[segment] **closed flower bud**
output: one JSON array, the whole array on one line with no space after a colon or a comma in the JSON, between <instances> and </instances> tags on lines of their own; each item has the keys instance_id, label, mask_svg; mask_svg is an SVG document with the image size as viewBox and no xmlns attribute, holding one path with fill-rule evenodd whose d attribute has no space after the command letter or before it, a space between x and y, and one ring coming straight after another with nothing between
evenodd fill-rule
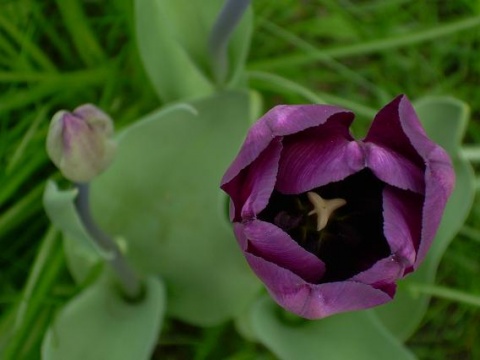
<instances>
[{"instance_id":1,"label":"closed flower bud","mask_svg":"<svg viewBox=\"0 0 480 360\"><path fill-rule=\"evenodd\" d=\"M108 115L93 105L87 104L75 109L72 113L65 111L59 111L52 118L46 142L47 153L52 161L59 169L66 178L72 181L82 183L88 182L105 170L113 160L116 145L112 138L114 132L112 120Z\"/></svg>"}]
</instances>

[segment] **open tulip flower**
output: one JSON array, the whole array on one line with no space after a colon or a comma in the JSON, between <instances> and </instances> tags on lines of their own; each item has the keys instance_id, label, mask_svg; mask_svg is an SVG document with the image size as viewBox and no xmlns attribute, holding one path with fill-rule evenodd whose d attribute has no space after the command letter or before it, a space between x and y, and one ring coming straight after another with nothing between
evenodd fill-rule
<instances>
[{"instance_id":1,"label":"open tulip flower","mask_svg":"<svg viewBox=\"0 0 480 360\"><path fill-rule=\"evenodd\" d=\"M355 114L339 107L324 105L276 106L252 126L240 151L224 176L221 187L231 198L230 215L238 242L251 268L265 284L272 297L284 308L302 317L316 319L341 312L369 308L392 300L396 290L396 280L417 269L427 253L440 222L448 198L454 186L454 173L450 159L444 150L428 138L409 100L403 94L380 110L363 140L355 140L348 131Z\"/></svg>"}]
</instances>

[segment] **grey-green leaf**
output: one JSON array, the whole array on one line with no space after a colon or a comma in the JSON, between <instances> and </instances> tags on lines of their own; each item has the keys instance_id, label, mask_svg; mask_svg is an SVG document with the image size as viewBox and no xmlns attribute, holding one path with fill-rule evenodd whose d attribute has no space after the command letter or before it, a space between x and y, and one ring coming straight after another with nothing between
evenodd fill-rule
<instances>
[{"instance_id":1,"label":"grey-green leaf","mask_svg":"<svg viewBox=\"0 0 480 360\"><path fill-rule=\"evenodd\" d=\"M251 313L251 324L258 340L273 352L281 360L315 360L319 359L338 360L352 359L359 360L385 359L398 360L412 360L416 358L396 338L389 333L375 316L369 311L360 311L340 314L314 321L309 321L301 319L285 321L279 316L282 310L268 297L264 297L255 304Z\"/></svg>"},{"instance_id":2,"label":"grey-green leaf","mask_svg":"<svg viewBox=\"0 0 480 360\"><path fill-rule=\"evenodd\" d=\"M191 323L202 325L213 325L232 317L246 307L261 286L258 280L252 275L238 246L227 218L227 196L218 189L225 170L234 157L246 133L249 121L249 107L248 94L241 92L227 92L194 102L190 105L196 110L196 114L181 108L155 113L138 122L119 137L117 157L109 170L96 180L92 187L93 213L103 228L112 236L121 236L126 240L128 256L137 269L143 273L158 274L165 280L168 290L168 313Z\"/></svg>"},{"instance_id":3,"label":"grey-green leaf","mask_svg":"<svg viewBox=\"0 0 480 360\"><path fill-rule=\"evenodd\" d=\"M67 190L60 190L54 181L49 180L46 185L43 198L44 207L47 214L54 226L62 231L64 238L64 246L66 250L67 261L69 269L74 278L79 282L83 280L87 275L89 270L104 257L109 257L107 253L98 247L88 234L75 210L74 201L78 192L76 188L72 188Z\"/></svg>"},{"instance_id":4,"label":"grey-green leaf","mask_svg":"<svg viewBox=\"0 0 480 360\"><path fill-rule=\"evenodd\" d=\"M42 346L42 360L114 360L149 359L157 341L165 311L165 293L163 285L157 278L151 277L145 281L145 297L139 303L130 303L125 301L112 281L107 276L103 276L64 306L45 335Z\"/></svg>"},{"instance_id":5,"label":"grey-green leaf","mask_svg":"<svg viewBox=\"0 0 480 360\"><path fill-rule=\"evenodd\" d=\"M208 38L216 17L220 11L223 0L204 0L200 1L184 0L135 0L135 11L137 40L140 56L150 79L160 99L167 102L205 96L211 94L216 90L212 78L212 67L208 52ZM229 82L235 86L240 82L249 45L252 28L252 15L250 10L244 17L232 37L229 49L231 53Z\"/></svg>"},{"instance_id":6,"label":"grey-green leaf","mask_svg":"<svg viewBox=\"0 0 480 360\"><path fill-rule=\"evenodd\" d=\"M382 321L400 339L405 340L415 331L424 315L428 306L429 296L417 294L407 288L410 281L421 284L432 284L440 261L446 249L463 224L470 210L474 196L475 188L475 179L471 165L462 157L460 149L461 141L464 135L469 115L469 110L466 104L456 99L445 97L427 98L417 103L415 108L429 136L446 150L452 158L456 175L456 183L454 191L448 202L437 234L430 250L424 262L418 270L407 278L399 283L399 289L394 301L375 310Z\"/></svg>"}]
</instances>

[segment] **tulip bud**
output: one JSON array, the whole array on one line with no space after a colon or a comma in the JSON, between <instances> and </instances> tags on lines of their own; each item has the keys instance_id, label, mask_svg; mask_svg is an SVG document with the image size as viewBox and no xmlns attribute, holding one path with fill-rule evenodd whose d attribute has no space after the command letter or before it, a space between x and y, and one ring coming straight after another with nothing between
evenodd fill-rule
<instances>
[{"instance_id":1,"label":"tulip bud","mask_svg":"<svg viewBox=\"0 0 480 360\"><path fill-rule=\"evenodd\" d=\"M76 108L72 113L65 111L59 111L53 116L47 137L46 146L47 152L50 158L66 178L72 181L82 183L88 182L105 170L111 163L115 154L116 144L111 138L114 132L112 119L105 113L93 105L87 104Z\"/></svg>"}]
</instances>

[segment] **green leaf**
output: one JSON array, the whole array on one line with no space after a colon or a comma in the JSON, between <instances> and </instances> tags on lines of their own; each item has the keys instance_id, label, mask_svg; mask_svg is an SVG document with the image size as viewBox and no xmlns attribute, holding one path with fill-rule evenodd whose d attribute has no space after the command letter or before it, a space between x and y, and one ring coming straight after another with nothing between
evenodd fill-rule
<instances>
[{"instance_id":1,"label":"green leaf","mask_svg":"<svg viewBox=\"0 0 480 360\"><path fill-rule=\"evenodd\" d=\"M49 360L114 360L149 359L157 341L165 311L165 293L163 285L157 278L151 277L145 281L145 296L139 303L129 303L123 298L111 279L103 275L98 281L74 298L62 309L45 335L42 346L42 360Z\"/></svg>"},{"instance_id":2,"label":"green leaf","mask_svg":"<svg viewBox=\"0 0 480 360\"><path fill-rule=\"evenodd\" d=\"M268 297L264 297L255 304L251 313L251 323L258 340L283 360L315 360L319 359L338 360L350 359L361 360L381 359L404 360L411 360L416 358L400 342L389 333L375 316L369 311L360 311L340 314L319 320L311 321L298 318L293 319L294 315L286 314ZM288 315L289 320L284 319Z\"/></svg>"},{"instance_id":3,"label":"green leaf","mask_svg":"<svg viewBox=\"0 0 480 360\"><path fill-rule=\"evenodd\" d=\"M224 172L234 157L246 132L249 121L249 105L247 93L227 92L191 103L197 114L178 107L154 113L138 122L119 137L117 157L111 167L92 184L91 194L93 214L103 228L112 236L120 236L125 239L128 255L132 263L140 272L159 275L165 280L168 290L168 313L191 323L202 325L213 325L232 317L246 307L261 286L248 268L235 239L225 211L227 202L226 195L218 188Z\"/></svg>"},{"instance_id":4,"label":"green leaf","mask_svg":"<svg viewBox=\"0 0 480 360\"><path fill-rule=\"evenodd\" d=\"M200 1L182 0L135 0L136 32L139 52L147 73L160 99L167 102L209 95L215 91L215 85L212 79L212 69L207 46L210 32L224 2L220 0L204 0ZM230 74L229 81L234 87L240 81L244 67L252 30L252 13L248 10L232 37L230 43Z\"/></svg>"},{"instance_id":5,"label":"green leaf","mask_svg":"<svg viewBox=\"0 0 480 360\"><path fill-rule=\"evenodd\" d=\"M428 97L416 102L415 109L427 133L431 139L443 147L450 155L454 160L458 157L461 149L460 147L468 124L470 113L469 106L465 103L457 99L450 97Z\"/></svg>"},{"instance_id":6,"label":"green leaf","mask_svg":"<svg viewBox=\"0 0 480 360\"><path fill-rule=\"evenodd\" d=\"M45 188L43 199L44 208L49 218L55 227L61 230L64 236L64 246L66 250L67 262L70 271L72 275L77 282L83 281L88 274L89 270L103 258L107 258L109 254L99 248L89 235L81 222L75 208L74 201L78 192L77 188L72 188L68 190L60 190L54 181L48 181Z\"/></svg>"},{"instance_id":7,"label":"green leaf","mask_svg":"<svg viewBox=\"0 0 480 360\"><path fill-rule=\"evenodd\" d=\"M396 336L403 340L407 339L417 328L427 309L430 297L424 294L419 294L415 291L409 291L408 283L431 285L434 281L438 265L446 249L463 224L471 208L475 192L475 178L471 165L462 157L460 149L461 141L464 135L469 116L468 106L459 100L443 97L441 98L427 98L417 103L416 110L429 136L449 153L453 161L456 175L456 183L454 191L448 202L437 234L430 250L424 262L417 271L404 280L399 282L399 289L394 301L375 310L382 321Z\"/></svg>"}]
</instances>

